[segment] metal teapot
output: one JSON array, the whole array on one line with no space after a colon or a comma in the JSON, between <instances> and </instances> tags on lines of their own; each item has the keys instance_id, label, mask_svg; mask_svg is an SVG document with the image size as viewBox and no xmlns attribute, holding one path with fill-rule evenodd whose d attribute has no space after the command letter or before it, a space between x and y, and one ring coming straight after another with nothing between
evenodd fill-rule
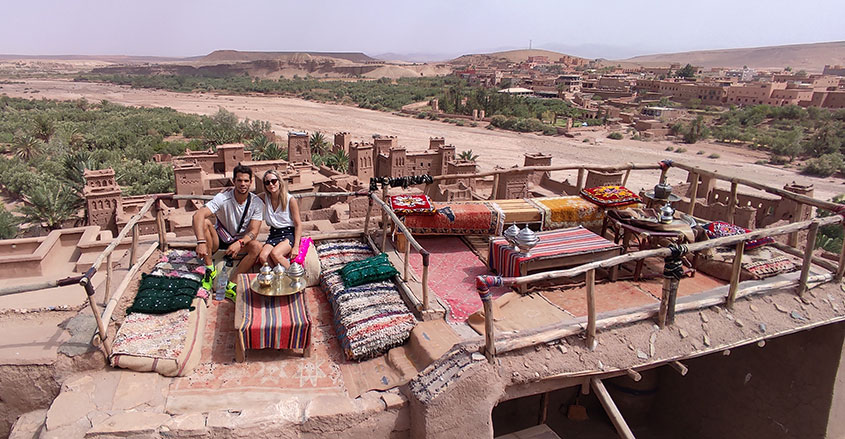
<instances>
[{"instance_id":1,"label":"metal teapot","mask_svg":"<svg viewBox=\"0 0 845 439\"><path fill-rule=\"evenodd\" d=\"M268 288L272 287L274 278L273 271L268 263L264 263L264 264L260 269L257 278L258 285L262 288Z\"/></svg>"}]
</instances>

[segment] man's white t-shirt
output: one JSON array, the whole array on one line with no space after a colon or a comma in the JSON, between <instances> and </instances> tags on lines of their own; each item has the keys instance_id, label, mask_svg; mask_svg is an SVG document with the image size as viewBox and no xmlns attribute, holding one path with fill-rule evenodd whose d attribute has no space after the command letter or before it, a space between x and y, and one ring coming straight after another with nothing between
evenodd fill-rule
<instances>
[{"instance_id":1,"label":"man's white t-shirt","mask_svg":"<svg viewBox=\"0 0 845 439\"><path fill-rule=\"evenodd\" d=\"M287 204L286 209L282 209L281 202L278 207L274 211L269 195L265 193L263 202L264 220L269 226L274 228L293 227L294 224L290 216L290 207L293 197L289 192L287 195Z\"/></svg>"},{"instance_id":2,"label":"man's white t-shirt","mask_svg":"<svg viewBox=\"0 0 845 439\"><path fill-rule=\"evenodd\" d=\"M261 199L250 192L248 194L252 201L250 202L249 211L244 219L241 230L236 230L246 207L246 201L242 204L238 204L234 195L234 189L228 189L217 194L205 205L210 211L216 215L217 219L221 224L233 237L238 238L242 237L245 233L251 220L262 220L264 207Z\"/></svg>"}]
</instances>

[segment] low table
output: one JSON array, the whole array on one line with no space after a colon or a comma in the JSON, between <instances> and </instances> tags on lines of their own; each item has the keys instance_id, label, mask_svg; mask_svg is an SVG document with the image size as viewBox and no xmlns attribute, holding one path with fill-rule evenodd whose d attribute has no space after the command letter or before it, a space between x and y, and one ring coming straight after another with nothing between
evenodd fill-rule
<instances>
[{"instance_id":1,"label":"low table","mask_svg":"<svg viewBox=\"0 0 845 439\"><path fill-rule=\"evenodd\" d=\"M588 230L581 226L571 228L542 232L538 232L539 243L527 254L521 253L511 247L503 237L491 238L489 244L488 266L500 275L506 277L518 277L537 272L571 267L620 255L623 247ZM521 284L518 291L525 292L527 286ZM611 271L611 277L615 279L616 271L614 267Z\"/></svg>"},{"instance_id":2,"label":"low table","mask_svg":"<svg viewBox=\"0 0 845 439\"><path fill-rule=\"evenodd\" d=\"M304 356L310 356L311 340L311 320L307 309L303 292L282 296L264 296L253 291L251 287L253 280L257 274L242 274L238 283L238 291L235 302L234 326L236 331L236 362L244 362L246 349L291 349L302 350Z\"/></svg>"},{"instance_id":3,"label":"low table","mask_svg":"<svg viewBox=\"0 0 845 439\"><path fill-rule=\"evenodd\" d=\"M614 233L614 242L622 241L623 252L627 252L630 247L632 239L636 241L637 250L647 250L660 247L658 240L665 239L679 243L687 242L689 236L692 232L688 222L677 219L667 225L662 225L670 228L674 227L674 230L657 230L638 225L627 223L616 217L606 216L601 232L603 236L609 228ZM641 259L636 262L633 275L633 279L637 281L641 279L645 259ZM693 270L687 273L694 276L695 259L692 263ZM694 258L698 258L696 253Z\"/></svg>"}]
</instances>

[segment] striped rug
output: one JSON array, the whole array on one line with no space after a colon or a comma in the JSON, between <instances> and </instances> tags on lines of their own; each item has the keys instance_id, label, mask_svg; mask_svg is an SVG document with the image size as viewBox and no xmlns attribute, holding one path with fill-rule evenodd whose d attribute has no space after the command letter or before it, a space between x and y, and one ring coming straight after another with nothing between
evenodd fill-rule
<instances>
[{"instance_id":1,"label":"striped rug","mask_svg":"<svg viewBox=\"0 0 845 439\"><path fill-rule=\"evenodd\" d=\"M244 286L244 318L239 327L238 336L242 338L245 349L303 349L308 346L311 322L306 309L304 298L302 293L285 296L273 297L261 295L251 290L251 283L256 274L242 274L239 283Z\"/></svg>"},{"instance_id":2,"label":"striped rug","mask_svg":"<svg viewBox=\"0 0 845 439\"><path fill-rule=\"evenodd\" d=\"M532 249L529 256L515 251L503 237L493 239L490 243L489 262L490 268L505 277L516 277L526 274L519 272L520 262L527 260L542 259L546 257L565 255L586 254L618 246L612 242L582 227L578 226L573 228L543 232L536 234L540 239L539 243Z\"/></svg>"}]
</instances>

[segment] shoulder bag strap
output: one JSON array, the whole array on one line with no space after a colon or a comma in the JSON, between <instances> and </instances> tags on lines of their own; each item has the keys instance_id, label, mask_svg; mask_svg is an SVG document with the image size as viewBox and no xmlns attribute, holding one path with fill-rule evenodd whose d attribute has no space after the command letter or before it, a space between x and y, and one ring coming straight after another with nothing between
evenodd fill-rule
<instances>
[{"instance_id":1,"label":"shoulder bag strap","mask_svg":"<svg viewBox=\"0 0 845 439\"><path fill-rule=\"evenodd\" d=\"M240 221L236 230L236 235L241 233L242 228L244 224L245 219L248 213L253 194L252 193L248 193L248 198L242 215Z\"/></svg>"}]
</instances>

